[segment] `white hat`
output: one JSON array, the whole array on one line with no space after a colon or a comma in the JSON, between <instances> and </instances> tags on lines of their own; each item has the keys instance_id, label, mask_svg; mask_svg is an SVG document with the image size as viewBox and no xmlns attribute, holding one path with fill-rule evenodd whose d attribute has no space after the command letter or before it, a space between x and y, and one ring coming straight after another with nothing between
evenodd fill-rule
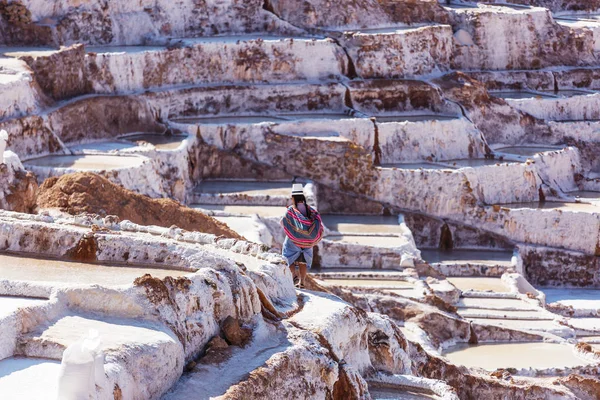
<instances>
[{"instance_id":1,"label":"white hat","mask_svg":"<svg viewBox=\"0 0 600 400\"><path fill-rule=\"evenodd\" d=\"M299 184L294 183L292 187L292 196L299 195L304 195L303 189L303 185L298 183Z\"/></svg>"}]
</instances>

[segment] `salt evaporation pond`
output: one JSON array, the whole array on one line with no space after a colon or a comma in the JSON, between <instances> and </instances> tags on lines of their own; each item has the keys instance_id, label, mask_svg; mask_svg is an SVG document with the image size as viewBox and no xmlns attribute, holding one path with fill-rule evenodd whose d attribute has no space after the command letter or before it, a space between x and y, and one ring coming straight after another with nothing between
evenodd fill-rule
<instances>
[{"instance_id":1,"label":"salt evaporation pond","mask_svg":"<svg viewBox=\"0 0 600 400\"><path fill-rule=\"evenodd\" d=\"M23 297L11 296L0 296L0 318L11 314L16 311L20 308L25 307L43 304L47 300L40 299Z\"/></svg>"},{"instance_id":2,"label":"salt evaporation pond","mask_svg":"<svg viewBox=\"0 0 600 400\"><path fill-rule=\"evenodd\" d=\"M594 93L590 92L589 92L577 90L561 90L557 91L541 91L549 95L555 96L558 97L563 97L565 98L578 96L585 95L589 95Z\"/></svg>"},{"instance_id":3,"label":"salt evaporation pond","mask_svg":"<svg viewBox=\"0 0 600 400\"><path fill-rule=\"evenodd\" d=\"M564 202L523 202L521 203L516 203L502 204L502 207L510 209L544 209L555 210L576 211L594 213L600 213L600 206L594 204L586 203L574 203Z\"/></svg>"},{"instance_id":4,"label":"salt evaporation pond","mask_svg":"<svg viewBox=\"0 0 600 400\"><path fill-rule=\"evenodd\" d=\"M600 200L600 192L594 191L574 191L576 192L572 192L566 193L570 196L588 199L593 200Z\"/></svg>"},{"instance_id":5,"label":"salt evaporation pond","mask_svg":"<svg viewBox=\"0 0 600 400\"><path fill-rule=\"evenodd\" d=\"M339 113L299 113L297 114L279 114L278 117L291 120L305 121L308 120L337 120L352 119L363 118L358 116L352 116L347 114Z\"/></svg>"},{"instance_id":6,"label":"salt evaporation pond","mask_svg":"<svg viewBox=\"0 0 600 400\"><path fill-rule=\"evenodd\" d=\"M230 124L249 124L272 123L279 123L287 120L271 116L228 116L212 117L207 116L203 117L187 117L174 119L174 122L189 124L213 124L217 125Z\"/></svg>"},{"instance_id":7,"label":"salt evaporation pond","mask_svg":"<svg viewBox=\"0 0 600 400\"><path fill-rule=\"evenodd\" d=\"M92 264L57 260L25 257L17 255L0 254L0 276L5 280L44 282L55 282L63 284L100 284L112 286L132 284L135 279L146 274L150 274L161 279L170 276L175 277L190 274L190 271L174 270L156 268Z\"/></svg>"},{"instance_id":8,"label":"salt evaporation pond","mask_svg":"<svg viewBox=\"0 0 600 400\"><path fill-rule=\"evenodd\" d=\"M500 278L478 277L450 277L446 279L450 282L460 290L463 291L473 290L478 291L487 291L504 293L505 292L509 292L509 289Z\"/></svg>"},{"instance_id":9,"label":"salt evaporation pond","mask_svg":"<svg viewBox=\"0 0 600 400\"><path fill-rule=\"evenodd\" d=\"M554 96L544 95L546 94L537 93L526 91L502 91L498 92L489 92L492 96L500 98L507 100L516 100L542 98L551 99L555 98Z\"/></svg>"},{"instance_id":10,"label":"salt evaporation pond","mask_svg":"<svg viewBox=\"0 0 600 400\"><path fill-rule=\"evenodd\" d=\"M440 398L436 396L418 392L407 389L408 390L402 390L390 388L380 387L372 387L370 384L369 388L369 392L373 400L415 400L436 399Z\"/></svg>"},{"instance_id":11,"label":"salt evaporation pond","mask_svg":"<svg viewBox=\"0 0 600 400\"><path fill-rule=\"evenodd\" d=\"M0 361L0 398L5 399L31 400L54 399L58 391L58 386L61 363L57 361L33 358L8 358ZM9 393L11 397L4 397Z\"/></svg>"},{"instance_id":12,"label":"salt evaporation pond","mask_svg":"<svg viewBox=\"0 0 600 400\"><path fill-rule=\"evenodd\" d=\"M576 289L556 288L541 288L541 291L546 295L546 304L554 303L558 303L565 306L571 306L575 309L600 309L600 289L584 289L580 288Z\"/></svg>"},{"instance_id":13,"label":"salt evaporation pond","mask_svg":"<svg viewBox=\"0 0 600 400\"><path fill-rule=\"evenodd\" d=\"M152 144L156 148L162 150L174 150L178 148L181 144L187 137L186 135L170 135L154 134L144 133L142 134L138 134L125 136L121 137L121 139L133 142L146 142Z\"/></svg>"},{"instance_id":14,"label":"salt evaporation pond","mask_svg":"<svg viewBox=\"0 0 600 400\"><path fill-rule=\"evenodd\" d=\"M504 147L495 150L498 152L500 152L514 155L531 157L537 154L545 152L562 150L560 147L544 146L512 146L508 147Z\"/></svg>"},{"instance_id":15,"label":"salt evaporation pond","mask_svg":"<svg viewBox=\"0 0 600 400\"><path fill-rule=\"evenodd\" d=\"M138 157L134 157L110 155L52 155L26 161L24 164L39 167L62 168L81 170L106 170L140 166L145 159Z\"/></svg>"},{"instance_id":16,"label":"salt evaporation pond","mask_svg":"<svg viewBox=\"0 0 600 400\"><path fill-rule=\"evenodd\" d=\"M518 162L512 161L493 159L483 159L460 159L444 161L442 162L457 168L474 167L488 166L492 166L506 164L515 164Z\"/></svg>"},{"instance_id":17,"label":"salt evaporation pond","mask_svg":"<svg viewBox=\"0 0 600 400\"><path fill-rule=\"evenodd\" d=\"M410 282L398 280L372 279L352 279L330 278L332 279L324 278L319 278L331 285L346 286L371 287L405 288L413 289L414 285Z\"/></svg>"},{"instance_id":18,"label":"salt evaporation pond","mask_svg":"<svg viewBox=\"0 0 600 400\"><path fill-rule=\"evenodd\" d=\"M399 223L398 216L371 216L322 214L322 219L326 227L333 231L344 233L358 233L362 234L375 233L386 233L403 234L402 226Z\"/></svg>"},{"instance_id":19,"label":"salt evaporation pond","mask_svg":"<svg viewBox=\"0 0 600 400\"><path fill-rule=\"evenodd\" d=\"M226 214L239 215L258 215L262 217L281 217L285 215L286 211L286 207L280 206L258 206L230 205L208 204L194 204L189 207L206 211L222 212Z\"/></svg>"},{"instance_id":20,"label":"salt evaporation pond","mask_svg":"<svg viewBox=\"0 0 600 400\"><path fill-rule=\"evenodd\" d=\"M357 34L394 34L401 33L404 31L414 30L419 28L419 26L397 26L395 27L391 27L371 28L367 28L355 30L347 30L343 31L344 33Z\"/></svg>"},{"instance_id":21,"label":"salt evaporation pond","mask_svg":"<svg viewBox=\"0 0 600 400\"><path fill-rule=\"evenodd\" d=\"M289 197L292 184L289 182L273 182L220 180L208 180L200 182L195 191L198 193L221 194L242 194L250 196L255 195L284 196Z\"/></svg>"},{"instance_id":22,"label":"salt evaporation pond","mask_svg":"<svg viewBox=\"0 0 600 400\"><path fill-rule=\"evenodd\" d=\"M392 169L415 170L452 170L457 168L446 165L430 163L397 163L393 164L382 164L381 167L384 168Z\"/></svg>"},{"instance_id":23,"label":"salt evaporation pond","mask_svg":"<svg viewBox=\"0 0 600 400\"><path fill-rule=\"evenodd\" d=\"M390 248L399 247L403 245L407 242L405 238L398 236L382 236L344 235L329 235L325 239L337 242L341 242L357 244L367 246L381 247Z\"/></svg>"},{"instance_id":24,"label":"salt evaporation pond","mask_svg":"<svg viewBox=\"0 0 600 400\"><path fill-rule=\"evenodd\" d=\"M481 368L491 371L501 368L509 368L524 369L529 368L538 369L561 368L571 368L586 365L590 362L576 355L572 346L554 343L528 343L499 343L475 345L461 344L449 348L444 351L443 356L449 359L452 363L472 368ZM528 322L519 321L523 324Z\"/></svg>"},{"instance_id":25,"label":"salt evaporation pond","mask_svg":"<svg viewBox=\"0 0 600 400\"><path fill-rule=\"evenodd\" d=\"M456 249L450 250L428 249L426 250L421 250L421 254L424 260L430 263L455 263L455 262L476 264L499 265L504 265L508 266L512 265L512 261L513 251L481 250L464 250Z\"/></svg>"},{"instance_id":26,"label":"salt evaporation pond","mask_svg":"<svg viewBox=\"0 0 600 400\"><path fill-rule=\"evenodd\" d=\"M399 123L408 122L413 122L436 121L448 121L458 119L458 116L445 115L427 114L425 115L394 115L376 116L376 122L383 123L391 123L395 122Z\"/></svg>"}]
</instances>

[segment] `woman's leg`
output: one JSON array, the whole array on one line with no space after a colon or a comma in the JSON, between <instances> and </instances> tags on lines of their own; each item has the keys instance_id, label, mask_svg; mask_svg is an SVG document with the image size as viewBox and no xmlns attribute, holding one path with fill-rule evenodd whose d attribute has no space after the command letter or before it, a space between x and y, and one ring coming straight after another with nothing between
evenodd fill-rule
<instances>
[{"instance_id":1,"label":"woman's leg","mask_svg":"<svg viewBox=\"0 0 600 400\"><path fill-rule=\"evenodd\" d=\"M300 285L303 287L305 283L305 279L307 275L307 264L305 263L300 263L300 272L299 270L300 278Z\"/></svg>"},{"instance_id":2,"label":"woman's leg","mask_svg":"<svg viewBox=\"0 0 600 400\"><path fill-rule=\"evenodd\" d=\"M301 263L300 266L300 286L304 286L306 277L309 269L312 267L313 255L313 248L309 248L311 249L303 249L302 253L304 257L305 263Z\"/></svg>"},{"instance_id":3,"label":"woman's leg","mask_svg":"<svg viewBox=\"0 0 600 400\"><path fill-rule=\"evenodd\" d=\"M301 253L301 249L294 244L290 239L286 237L283 244L282 253L283 256L286 260L291 273L292 273L293 279L295 284L297 279L299 280L297 268L297 264L296 260L297 260Z\"/></svg>"}]
</instances>

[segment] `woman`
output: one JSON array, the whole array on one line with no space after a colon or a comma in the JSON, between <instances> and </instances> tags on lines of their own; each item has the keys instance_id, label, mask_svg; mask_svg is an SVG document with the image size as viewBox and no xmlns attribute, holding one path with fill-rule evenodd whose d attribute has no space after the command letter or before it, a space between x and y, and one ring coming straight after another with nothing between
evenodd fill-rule
<instances>
[{"instance_id":1,"label":"woman","mask_svg":"<svg viewBox=\"0 0 600 400\"><path fill-rule=\"evenodd\" d=\"M294 277L294 283L303 289L308 269L312 268L313 254L313 248L321 240L323 232L323 225L319 213L313 208L308 205L303 190L302 184L293 184L292 191L292 196L293 204L287 209L286 213L280 222L284 229L286 236L283 245L282 254L286 259L291 272Z\"/></svg>"}]
</instances>

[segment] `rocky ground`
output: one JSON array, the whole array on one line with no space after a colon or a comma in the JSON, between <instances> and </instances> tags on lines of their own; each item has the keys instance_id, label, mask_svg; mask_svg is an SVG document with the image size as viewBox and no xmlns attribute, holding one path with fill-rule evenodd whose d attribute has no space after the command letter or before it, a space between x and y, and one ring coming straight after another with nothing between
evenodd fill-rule
<instances>
[{"instance_id":1,"label":"rocky ground","mask_svg":"<svg viewBox=\"0 0 600 400\"><path fill-rule=\"evenodd\" d=\"M133 192L113 183L101 176L91 173L75 173L47 179L39 188L36 204L39 212L55 209L73 215L86 214L95 214L103 218L107 216L115 216L122 220L127 220L140 225L155 225L169 228L174 225L185 230L202 232L235 239L244 239L224 224L196 210L190 209L172 199L153 199Z\"/></svg>"}]
</instances>

